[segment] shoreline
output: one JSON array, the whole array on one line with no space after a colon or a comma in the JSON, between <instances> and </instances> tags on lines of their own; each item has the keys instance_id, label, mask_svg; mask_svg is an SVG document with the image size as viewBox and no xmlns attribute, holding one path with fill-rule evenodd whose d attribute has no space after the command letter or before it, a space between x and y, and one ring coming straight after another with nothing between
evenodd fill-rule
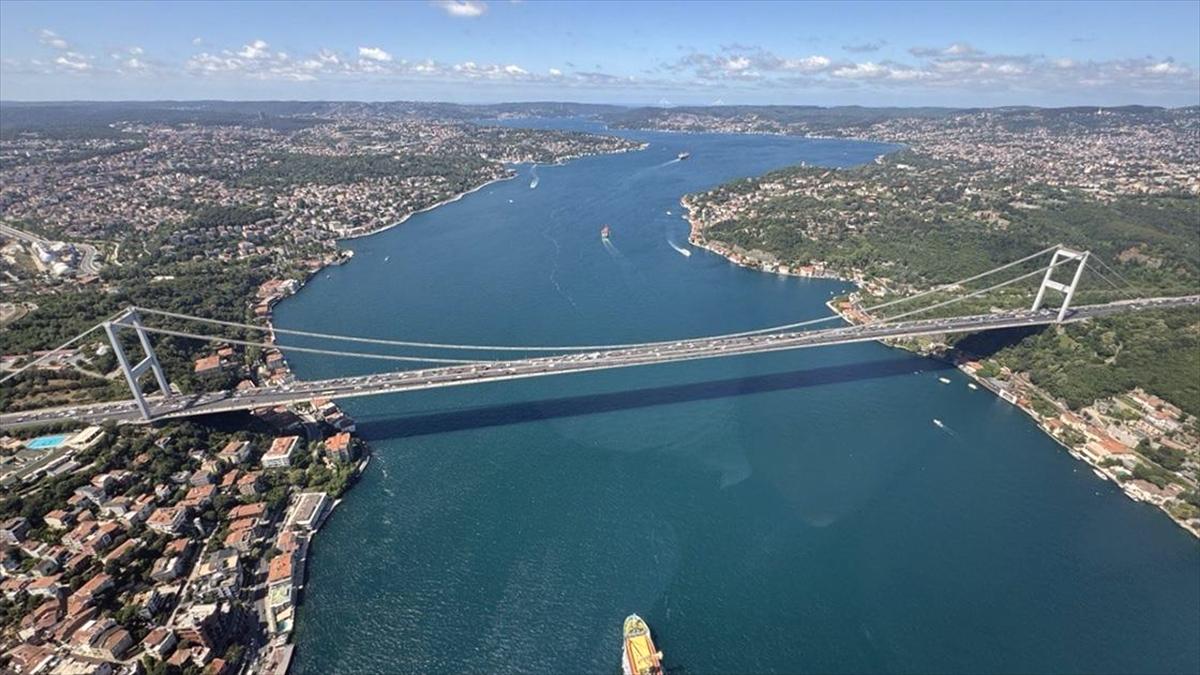
<instances>
[{"instance_id":1,"label":"shoreline","mask_svg":"<svg viewBox=\"0 0 1200 675\"><path fill-rule=\"evenodd\" d=\"M349 241L370 236L384 232L403 224L415 216L458 201L465 197L493 184L516 179L520 175L519 171L512 170L512 174L491 179L475 187L456 194L435 203L407 213L395 222L362 232L357 232L336 236L337 242ZM644 150L650 143L644 143L637 148L626 149L605 153L585 153L566 156L555 161L547 163L537 162L528 162L532 166L562 166L571 161L584 158L605 155L613 155ZM527 162L506 163L507 167L516 167Z\"/></svg>"},{"instance_id":2,"label":"shoreline","mask_svg":"<svg viewBox=\"0 0 1200 675\"><path fill-rule=\"evenodd\" d=\"M966 356L952 347L942 354L919 354L931 358L937 358L953 365L969 379L999 399L1008 403L1030 417L1037 428L1046 436L1062 447L1075 459L1085 463L1100 479L1114 483L1132 502L1150 504L1164 514L1174 523L1200 540L1200 530L1194 529L1168 511L1165 505L1136 494L1124 485L1116 473L1068 444L1045 425L1037 412L1015 400L1011 401L1000 394L984 378L960 365L959 358ZM735 257L736 251L726 251L722 241L714 245L703 236L703 230L692 217L692 210L686 196L680 200L691 228L689 235L689 244L720 256L740 267L764 273L803 278L818 278L831 279L853 284L860 293L864 285L861 281L830 272L820 275L805 275L797 274L788 269L784 271L766 269L766 262ZM854 325L854 321L836 306L834 297L823 304L848 325ZM919 352L894 341L876 340L877 344L915 354ZM1070 410L1048 395L1038 391L1040 395L1060 410Z\"/></svg>"},{"instance_id":3,"label":"shoreline","mask_svg":"<svg viewBox=\"0 0 1200 675\"><path fill-rule=\"evenodd\" d=\"M359 233L353 233L337 236L336 240L340 242L363 238L384 232L403 224L416 215L459 201L464 197L480 190L492 184L515 179L519 174L515 171L512 175L494 178L466 191L462 192L430 205L408 213L393 223Z\"/></svg>"},{"instance_id":4,"label":"shoreline","mask_svg":"<svg viewBox=\"0 0 1200 675\"><path fill-rule=\"evenodd\" d=\"M327 263L309 271L290 293L268 301L268 311L260 319L264 322L270 343L275 344L274 310L279 303L300 292L311 279L329 266L344 264L353 259L353 250L340 248L341 242L379 234L407 222L411 217L455 202L492 184L515 179L520 176L520 171L512 170L511 175L496 178L442 200L436 203L408 213L395 222L366 232L337 237L341 254L335 262ZM318 527L309 534L308 545L312 546L320 529L352 491L365 474L373 456L373 449L370 443L355 430L350 433L362 443L363 457L355 463L352 478L340 497L332 499L328 511L324 514ZM286 638L278 648L284 652L284 662L289 665L299 644L294 638L295 633L294 626L300 615L303 604L302 595L294 607L293 629L287 632ZM643 150L650 144L644 143L638 147L609 153L586 153L562 158L552 164L531 163L542 166L560 166L577 159L605 154L617 154ZM301 588L307 590L307 581L311 558L310 554L305 557ZM289 376L294 377L290 364L284 354L282 366ZM253 658L258 659L270 651L262 650ZM268 638L267 645L271 645L279 636ZM511 163L510 168L520 163Z\"/></svg>"}]
</instances>

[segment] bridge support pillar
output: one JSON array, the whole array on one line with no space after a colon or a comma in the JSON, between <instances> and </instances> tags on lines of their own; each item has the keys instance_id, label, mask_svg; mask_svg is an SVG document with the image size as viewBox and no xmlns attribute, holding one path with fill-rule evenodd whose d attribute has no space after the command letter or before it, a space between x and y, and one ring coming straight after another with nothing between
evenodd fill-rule
<instances>
[{"instance_id":1,"label":"bridge support pillar","mask_svg":"<svg viewBox=\"0 0 1200 675\"><path fill-rule=\"evenodd\" d=\"M116 319L103 324L120 367L133 396L144 419L148 421L152 418L151 410L139 383L142 376L148 371L153 372L157 386L164 396L171 396L170 385L153 349L147 333L136 310L130 309ZM124 328L132 328L136 333L145 357L135 365L131 363L121 343L119 331Z\"/></svg>"},{"instance_id":2,"label":"bridge support pillar","mask_svg":"<svg viewBox=\"0 0 1200 675\"><path fill-rule=\"evenodd\" d=\"M1066 315L1080 280L1090 253L1086 251L1076 251L1060 246L1055 252L1048 267L1031 309L1035 311L1041 309L1048 289L1056 290L1064 295L1056 320L1061 323ZM1058 265L1067 260L1074 260L1078 261L1072 280L1068 285L1053 280L1054 271Z\"/></svg>"}]
</instances>

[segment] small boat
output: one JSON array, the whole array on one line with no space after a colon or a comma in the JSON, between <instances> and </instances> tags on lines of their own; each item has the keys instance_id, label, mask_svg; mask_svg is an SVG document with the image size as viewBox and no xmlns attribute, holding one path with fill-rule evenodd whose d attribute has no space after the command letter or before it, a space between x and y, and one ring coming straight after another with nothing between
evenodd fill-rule
<instances>
[{"instance_id":1,"label":"small boat","mask_svg":"<svg viewBox=\"0 0 1200 675\"><path fill-rule=\"evenodd\" d=\"M690 152L681 152L677 155L677 159L680 160L685 160L689 158L690 158Z\"/></svg>"},{"instance_id":2,"label":"small boat","mask_svg":"<svg viewBox=\"0 0 1200 675\"><path fill-rule=\"evenodd\" d=\"M978 386L974 383L972 382L967 384L968 387L973 390L977 390Z\"/></svg>"},{"instance_id":3,"label":"small boat","mask_svg":"<svg viewBox=\"0 0 1200 675\"><path fill-rule=\"evenodd\" d=\"M1108 476L1104 473L1098 469L1093 468L1093 473L1099 478L1106 481L1108 480Z\"/></svg>"},{"instance_id":4,"label":"small boat","mask_svg":"<svg viewBox=\"0 0 1200 675\"><path fill-rule=\"evenodd\" d=\"M388 262L390 260L390 256L385 256L384 261L384 262Z\"/></svg>"},{"instance_id":5,"label":"small boat","mask_svg":"<svg viewBox=\"0 0 1200 675\"><path fill-rule=\"evenodd\" d=\"M530 185L529 184L530 189L536 189L539 183L539 177L535 177L531 180Z\"/></svg>"},{"instance_id":6,"label":"small boat","mask_svg":"<svg viewBox=\"0 0 1200 675\"><path fill-rule=\"evenodd\" d=\"M662 653L657 651L652 639L649 627L638 615L634 614L626 618L624 624L624 640L622 666L624 675L661 675L662 671L661 661Z\"/></svg>"},{"instance_id":7,"label":"small boat","mask_svg":"<svg viewBox=\"0 0 1200 675\"><path fill-rule=\"evenodd\" d=\"M514 201L513 199L509 199L508 202L509 203L511 204L515 202Z\"/></svg>"},{"instance_id":8,"label":"small boat","mask_svg":"<svg viewBox=\"0 0 1200 675\"><path fill-rule=\"evenodd\" d=\"M603 241L608 241L610 234L611 231L609 225L604 225L601 229L600 233Z\"/></svg>"},{"instance_id":9,"label":"small boat","mask_svg":"<svg viewBox=\"0 0 1200 675\"><path fill-rule=\"evenodd\" d=\"M669 210L667 210L666 213L666 215L672 215L672 212Z\"/></svg>"},{"instance_id":10,"label":"small boat","mask_svg":"<svg viewBox=\"0 0 1200 675\"><path fill-rule=\"evenodd\" d=\"M943 384L948 384L952 381L949 379L944 377L940 377L939 376L938 381Z\"/></svg>"},{"instance_id":11,"label":"small boat","mask_svg":"<svg viewBox=\"0 0 1200 675\"><path fill-rule=\"evenodd\" d=\"M932 421L934 425L940 428L944 428L944 423L938 419L934 418Z\"/></svg>"}]
</instances>

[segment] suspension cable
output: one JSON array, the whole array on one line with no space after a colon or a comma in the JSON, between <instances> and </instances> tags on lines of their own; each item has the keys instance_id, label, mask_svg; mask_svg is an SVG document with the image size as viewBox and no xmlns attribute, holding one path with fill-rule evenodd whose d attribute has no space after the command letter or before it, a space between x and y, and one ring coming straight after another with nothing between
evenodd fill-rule
<instances>
[{"instance_id":1,"label":"suspension cable","mask_svg":"<svg viewBox=\"0 0 1200 675\"><path fill-rule=\"evenodd\" d=\"M871 325L887 324L902 318L952 304L981 295L996 289L1007 286L1022 280L1044 273L1044 269L1038 269L1026 274L968 294L922 308L879 320L867 322ZM1073 260L1068 258L1059 261L1049 267L1053 268Z\"/></svg>"},{"instance_id":2,"label":"suspension cable","mask_svg":"<svg viewBox=\"0 0 1200 675\"><path fill-rule=\"evenodd\" d=\"M1120 280L1128 287L1132 287L1132 284L1123 276L1104 261L1099 255L1088 258L1098 262L1107 270L1113 274L1116 278Z\"/></svg>"},{"instance_id":3,"label":"suspension cable","mask_svg":"<svg viewBox=\"0 0 1200 675\"><path fill-rule=\"evenodd\" d=\"M1112 281L1104 274L1100 272L1098 268L1092 267L1086 269L1113 287L1113 289L1120 291L1121 290L1125 290Z\"/></svg>"},{"instance_id":4,"label":"suspension cable","mask_svg":"<svg viewBox=\"0 0 1200 675\"><path fill-rule=\"evenodd\" d=\"M336 356L362 358L393 361L424 363L435 363L453 365L463 365L488 362L479 360L463 360L426 357L404 356L320 349L235 339L217 336L210 336L182 331L178 331L154 327L143 326L144 332L160 334L211 342L233 344L271 349Z\"/></svg>"},{"instance_id":5,"label":"suspension cable","mask_svg":"<svg viewBox=\"0 0 1200 675\"><path fill-rule=\"evenodd\" d=\"M26 370L46 361L55 355L103 326L103 324L116 318L122 315L127 310L123 309L99 323L94 325L83 332L67 341L36 359L11 372L0 379L0 384L14 378Z\"/></svg>"},{"instance_id":6,"label":"suspension cable","mask_svg":"<svg viewBox=\"0 0 1200 675\"><path fill-rule=\"evenodd\" d=\"M753 335L761 333L783 331L838 320L842 317L836 314L809 320L732 333L644 342L600 345L547 346L477 345L409 341L341 335L261 326L252 324L199 317L180 313L135 306L136 311L184 320L236 328L287 335L391 346L470 351L570 352L593 351L658 346L684 341L731 338ZM863 311L873 311L920 298L950 288L975 281L1041 256L1060 247L1055 245L1020 259L967 278L948 284L943 284L922 292L869 307Z\"/></svg>"}]
</instances>

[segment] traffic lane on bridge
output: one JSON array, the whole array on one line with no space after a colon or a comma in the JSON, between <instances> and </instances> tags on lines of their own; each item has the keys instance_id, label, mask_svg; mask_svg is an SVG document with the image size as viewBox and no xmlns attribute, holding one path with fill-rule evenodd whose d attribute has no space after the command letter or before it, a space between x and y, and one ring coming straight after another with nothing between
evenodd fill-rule
<instances>
[{"instance_id":1,"label":"traffic lane on bridge","mask_svg":"<svg viewBox=\"0 0 1200 675\"><path fill-rule=\"evenodd\" d=\"M231 411L301 401L316 397L353 397L561 373L577 372L706 358L937 333L962 332L1054 323L1056 316L1054 309L1037 312L1021 311L971 317L926 320L896 324L847 326L828 330L705 340L684 340L657 345L658 349L642 348L529 359L519 362L498 362L416 371L406 371L285 385L282 390L210 393L165 403L158 399L152 414L166 418ZM142 421L132 401L125 401L0 415L0 428L73 419L90 422L109 420ZM1137 309L1200 305L1200 296L1125 301L1080 307L1064 319L1070 322Z\"/></svg>"}]
</instances>

